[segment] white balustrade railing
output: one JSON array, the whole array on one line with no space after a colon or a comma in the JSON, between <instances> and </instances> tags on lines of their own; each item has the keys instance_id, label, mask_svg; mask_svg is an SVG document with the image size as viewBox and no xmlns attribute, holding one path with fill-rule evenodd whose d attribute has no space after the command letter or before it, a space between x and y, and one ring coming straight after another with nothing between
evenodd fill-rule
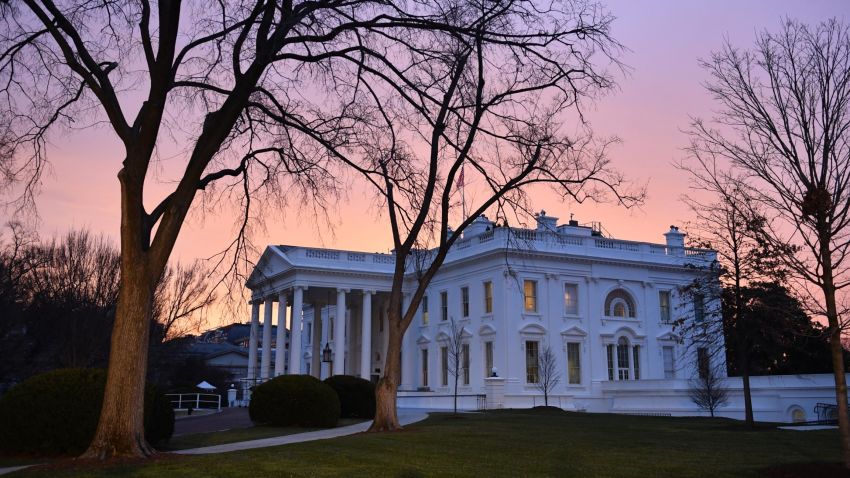
<instances>
[{"instance_id":1,"label":"white balustrade railing","mask_svg":"<svg viewBox=\"0 0 850 478\"><path fill-rule=\"evenodd\" d=\"M172 406L175 410L185 410L190 408L195 409L212 409L221 410L221 396L217 394L190 393L165 394L170 399Z\"/></svg>"}]
</instances>

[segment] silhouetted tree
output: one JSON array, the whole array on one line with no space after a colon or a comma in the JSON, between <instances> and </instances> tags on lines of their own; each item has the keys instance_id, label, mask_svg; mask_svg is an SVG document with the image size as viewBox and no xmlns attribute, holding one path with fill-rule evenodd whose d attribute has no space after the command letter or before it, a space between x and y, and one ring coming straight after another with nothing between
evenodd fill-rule
<instances>
[{"instance_id":1,"label":"silhouetted tree","mask_svg":"<svg viewBox=\"0 0 850 478\"><path fill-rule=\"evenodd\" d=\"M842 291L850 285L850 271L847 261L850 248L850 146L850 36L846 25L833 19L813 26L786 19L777 33L760 33L752 50L741 50L728 44L702 64L711 77L706 86L719 105L712 122L695 120L690 130L692 149L724 159L746 179L751 196L766 218L761 240L778 250L793 249L793 254L778 254L797 281L796 288L812 312L828 319L842 453L845 466L850 468L850 425L841 341L844 309L840 302Z\"/></svg>"},{"instance_id":2,"label":"silhouetted tree","mask_svg":"<svg viewBox=\"0 0 850 478\"><path fill-rule=\"evenodd\" d=\"M544 394L544 405L548 407L548 396L560 382L561 376L557 363L557 359L555 354L547 344L538 355L538 380L536 384L537 388Z\"/></svg>"},{"instance_id":3,"label":"silhouetted tree","mask_svg":"<svg viewBox=\"0 0 850 478\"><path fill-rule=\"evenodd\" d=\"M699 366L700 370L697 377L691 380L689 391L689 397L700 409L709 411L711 417L713 418L717 409L728 403L728 390L725 385L725 381L719 377L711 366Z\"/></svg>"},{"instance_id":4,"label":"silhouetted tree","mask_svg":"<svg viewBox=\"0 0 850 478\"><path fill-rule=\"evenodd\" d=\"M448 365L448 373L454 379L453 396L453 413L457 415L457 403L459 379L463 373L469 373L463 367L464 361L470 359L464 355L464 328L459 324L451 316L450 321L449 333L444 345L447 349Z\"/></svg>"}]
</instances>

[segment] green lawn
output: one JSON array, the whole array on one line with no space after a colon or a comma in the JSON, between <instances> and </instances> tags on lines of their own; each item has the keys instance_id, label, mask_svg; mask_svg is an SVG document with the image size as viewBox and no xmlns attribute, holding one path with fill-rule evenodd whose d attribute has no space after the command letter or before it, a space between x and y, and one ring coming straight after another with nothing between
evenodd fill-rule
<instances>
[{"instance_id":1,"label":"green lawn","mask_svg":"<svg viewBox=\"0 0 850 478\"><path fill-rule=\"evenodd\" d=\"M627 476L640 477L663 476L758 476L758 470L779 463L834 462L839 461L838 436L835 430L808 432L784 431L769 427L748 431L738 422L722 419L644 417L540 411L501 411L484 414L466 414L458 418L441 413L397 433L362 434L330 440L208 456L182 457L141 465L124 465L105 468L69 471L49 470L49 476L219 477L325 477L380 476L396 477L451 476L509 477L522 476Z\"/></svg>"}]
</instances>

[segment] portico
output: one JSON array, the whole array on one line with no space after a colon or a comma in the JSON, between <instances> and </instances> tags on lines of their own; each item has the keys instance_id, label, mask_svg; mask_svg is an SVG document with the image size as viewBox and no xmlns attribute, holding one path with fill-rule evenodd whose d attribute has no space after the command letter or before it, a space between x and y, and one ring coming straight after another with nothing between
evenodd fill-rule
<instances>
[{"instance_id":1,"label":"portico","mask_svg":"<svg viewBox=\"0 0 850 478\"><path fill-rule=\"evenodd\" d=\"M384 254L368 254L321 250L322 254L346 255L351 264L346 273L332 272L316 266L311 255L312 250L300 248L269 247L263 255L248 282L251 292L251 321L249 347L248 381L254 383L285 374L309 374L321 379L333 375L346 374L371 379L373 374L380 374L386 342L377 332L383 331L386 318L385 302L392 274L393 256ZM322 362L322 351L327 346L331 351L330 362ZM272 340L272 325L277 325L276 339ZM271 368L274 342L274 369Z\"/></svg>"}]
</instances>

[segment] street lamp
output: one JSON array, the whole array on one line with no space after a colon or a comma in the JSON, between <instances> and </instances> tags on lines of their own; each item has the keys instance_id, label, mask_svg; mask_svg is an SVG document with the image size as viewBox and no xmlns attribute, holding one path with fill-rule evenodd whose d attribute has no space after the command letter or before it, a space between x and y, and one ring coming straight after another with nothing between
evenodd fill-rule
<instances>
[{"instance_id":1,"label":"street lamp","mask_svg":"<svg viewBox=\"0 0 850 478\"><path fill-rule=\"evenodd\" d=\"M328 363L332 362L331 356L332 352L330 346L329 348L329 343L326 343L326 344L322 352L322 361Z\"/></svg>"}]
</instances>

